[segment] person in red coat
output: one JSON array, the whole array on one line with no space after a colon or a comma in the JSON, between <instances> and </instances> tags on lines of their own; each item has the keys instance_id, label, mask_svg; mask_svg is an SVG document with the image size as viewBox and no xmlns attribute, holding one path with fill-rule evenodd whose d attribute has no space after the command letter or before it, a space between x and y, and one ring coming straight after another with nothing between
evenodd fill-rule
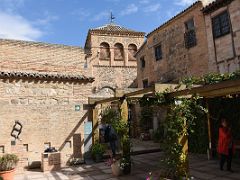
<instances>
[{"instance_id":1,"label":"person in red coat","mask_svg":"<svg viewBox=\"0 0 240 180\"><path fill-rule=\"evenodd\" d=\"M218 149L218 152L220 156L220 168L222 171L226 160L227 162L227 170L231 172L232 172L231 165L233 153L234 146L233 143L233 139L231 129L229 126L229 124L226 118L221 118L221 125L219 129Z\"/></svg>"}]
</instances>

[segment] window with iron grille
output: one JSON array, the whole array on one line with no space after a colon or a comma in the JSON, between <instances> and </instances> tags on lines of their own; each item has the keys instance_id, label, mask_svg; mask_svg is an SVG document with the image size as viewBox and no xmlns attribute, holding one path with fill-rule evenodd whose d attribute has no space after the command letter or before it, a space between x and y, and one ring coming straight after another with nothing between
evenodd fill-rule
<instances>
[{"instance_id":1,"label":"window with iron grille","mask_svg":"<svg viewBox=\"0 0 240 180\"><path fill-rule=\"evenodd\" d=\"M162 47L163 46L159 45L155 47L155 55L156 61L163 59L162 58Z\"/></svg>"},{"instance_id":2,"label":"window with iron grille","mask_svg":"<svg viewBox=\"0 0 240 180\"><path fill-rule=\"evenodd\" d=\"M159 45L155 47L155 55L156 61L158 61L162 59L162 47L163 46Z\"/></svg>"},{"instance_id":3,"label":"window with iron grille","mask_svg":"<svg viewBox=\"0 0 240 180\"><path fill-rule=\"evenodd\" d=\"M197 45L197 41L196 37L195 30L190 30L186 32L185 35L185 47L188 48L188 49Z\"/></svg>"},{"instance_id":4,"label":"window with iron grille","mask_svg":"<svg viewBox=\"0 0 240 180\"><path fill-rule=\"evenodd\" d=\"M162 47L163 46L159 45L155 47L155 55L156 61L163 59L162 58Z\"/></svg>"},{"instance_id":5,"label":"window with iron grille","mask_svg":"<svg viewBox=\"0 0 240 180\"><path fill-rule=\"evenodd\" d=\"M144 56L140 58L141 66L141 68L145 68L145 60Z\"/></svg>"},{"instance_id":6,"label":"window with iron grille","mask_svg":"<svg viewBox=\"0 0 240 180\"><path fill-rule=\"evenodd\" d=\"M224 12L213 18L212 19L212 29L214 38L217 38L227 34L230 33L230 22L229 15L227 11Z\"/></svg>"},{"instance_id":7,"label":"window with iron grille","mask_svg":"<svg viewBox=\"0 0 240 180\"><path fill-rule=\"evenodd\" d=\"M194 20L192 19L188 20L186 23L185 21L185 25L186 31L184 36L185 40L185 47L188 48L188 49L197 45L196 33L195 32Z\"/></svg>"},{"instance_id":8,"label":"window with iron grille","mask_svg":"<svg viewBox=\"0 0 240 180\"><path fill-rule=\"evenodd\" d=\"M148 86L148 79L146 79L142 81L143 83L143 88L147 88Z\"/></svg>"}]
</instances>

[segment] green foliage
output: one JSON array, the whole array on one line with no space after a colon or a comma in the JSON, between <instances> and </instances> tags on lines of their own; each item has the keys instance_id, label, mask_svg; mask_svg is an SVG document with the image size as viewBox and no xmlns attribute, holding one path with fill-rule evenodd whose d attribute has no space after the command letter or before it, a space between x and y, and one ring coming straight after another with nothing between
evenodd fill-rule
<instances>
[{"instance_id":1,"label":"green foliage","mask_svg":"<svg viewBox=\"0 0 240 180\"><path fill-rule=\"evenodd\" d=\"M100 143L97 142L93 144L91 148L91 153L93 157L96 157L96 155L100 155L101 156L105 153L106 149L105 145L104 145Z\"/></svg>"},{"instance_id":2,"label":"green foliage","mask_svg":"<svg viewBox=\"0 0 240 180\"><path fill-rule=\"evenodd\" d=\"M155 95L155 97L145 97L145 96L141 98L139 102L141 107L146 107L157 106L161 105L162 106L167 105L174 102L174 98L168 96L168 94L170 91L170 89L166 89L164 92L158 93L158 91Z\"/></svg>"},{"instance_id":3,"label":"green foliage","mask_svg":"<svg viewBox=\"0 0 240 180\"><path fill-rule=\"evenodd\" d=\"M120 119L120 113L116 110L109 107L105 109L101 114L101 121L104 123L111 124L116 121L119 121Z\"/></svg>"},{"instance_id":4,"label":"green foliage","mask_svg":"<svg viewBox=\"0 0 240 180\"><path fill-rule=\"evenodd\" d=\"M182 150L183 149L183 145L179 141L181 138L186 137L190 134L188 133L193 133L193 128L196 124L195 125L195 121L197 117L195 114L196 110L200 111L204 110L202 106L199 105L197 101L198 99L197 97L193 97L190 99L181 99L181 103L175 104L171 104L170 107L166 120L165 125L167 127L166 132L166 138L164 141L164 148L165 156L166 158L162 161L167 165L168 173L175 178L183 177L187 177L188 175L188 170L186 166L187 162L187 154L184 154Z\"/></svg>"},{"instance_id":5,"label":"green foliage","mask_svg":"<svg viewBox=\"0 0 240 180\"><path fill-rule=\"evenodd\" d=\"M128 123L124 122L124 121L120 119L112 122L112 126L120 138L121 137L123 136L123 135L128 133L129 131L129 127Z\"/></svg>"},{"instance_id":6,"label":"green foliage","mask_svg":"<svg viewBox=\"0 0 240 180\"><path fill-rule=\"evenodd\" d=\"M196 125L192 126L192 132L189 132L189 152L201 154L205 154L208 148L208 142L209 144L208 136L208 132L207 117L206 113L203 113L202 109L197 108L199 107L193 106L192 109L193 115L194 113L197 118L194 122L195 124ZM205 105L202 99L199 99L198 102L201 106L203 106Z\"/></svg>"},{"instance_id":7,"label":"green foliage","mask_svg":"<svg viewBox=\"0 0 240 180\"><path fill-rule=\"evenodd\" d=\"M185 78L180 82L188 87L192 87L192 85L197 84L207 85L208 84L213 84L228 80L231 80L240 79L240 70L239 70L232 73L221 74L219 73L210 73L201 77L197 78L198 77L191 77Z\"/></svg>"},{"instance_id":8,"label":"green foliage","mask_svg":"<svg viewBox=\"0 0 240 180\"><path fill-rule=\"evenodd\" d=\"M120 168L123 169L127 166L131 166L131 161L130 157L122 157L120 160Z\"/></svg>"},{"instance_id":9,"label":"green foliage","mask_svg":"<svg viewBox=\"0 0 240 180\"><path fill-rule=\"evenodd\" d=\"M19 160L17 156L18 155L12 154L6 154L0 157L0 171L6 171L11 170L15 168Z\"/></svg>"},{"instance_id":10,"label":"green foliage","mask_svg":"<svg viewBox=\"0 0 240 180\"><path fill-rule=\"evenodd\" d=\"M110 108L106 108L102 113L102 122L104 122L112 125L112 126L116 132L120 140L120 142L123 154L122 153L122 158L123 158L130 161L131 142L130 140L129 133L129 126L128 122L125 122L120 116L121 112L120 114L119 111Z\"/></svg>"}]
</instances>

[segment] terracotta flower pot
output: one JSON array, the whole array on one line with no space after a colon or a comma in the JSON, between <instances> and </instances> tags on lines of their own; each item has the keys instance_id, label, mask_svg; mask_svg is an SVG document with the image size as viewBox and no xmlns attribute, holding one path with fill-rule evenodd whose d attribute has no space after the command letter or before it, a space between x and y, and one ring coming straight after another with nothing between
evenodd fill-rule
<instances>
[{"instance_id":1,"label":"terracotta flower pot","mask_svg":"<svg viewBox=\"0 0 240 180\"><path fill-rule=\"evenodd\" d=\"M5 171L1 171L0 173L0 177L4 180L14 180L14 175L15 169L11 169L13 170Z\"/></svg>"},{"instance_id":2,"label":"terracotta flower pot","mask_svg":"<svg viewBox=\"0 0 240 180\"><path fill-rule=\"evenodd\" d=\"M114 176L120 176L122 174L122 170L121 172L119 161L114 162L111 166L112 172Z\"/></svg>"}]
</instances>

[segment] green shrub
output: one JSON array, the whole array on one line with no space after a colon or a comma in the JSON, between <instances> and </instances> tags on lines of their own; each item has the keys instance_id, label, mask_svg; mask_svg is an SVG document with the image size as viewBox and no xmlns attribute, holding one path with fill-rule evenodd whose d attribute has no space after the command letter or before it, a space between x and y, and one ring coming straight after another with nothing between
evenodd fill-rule
<instances>
[{"instance_id":1,"label":"green shrub","mask_svg":"<svg viewBox=\"0 0 240 180\"><path fill-rule=\"evenodd\" d=\"M0 157L0 171L6 171L11 170L15 168L19 160L17 156L14 154L6 154Z\"/></svg>"},{"instance_id":2,"label":"green shrub","mask_svg":"<svg viewBox=\"0 0 240 180\"><path fill-rule=\"evenodd\" d=\"M91 149L91 153L93 157L96 157L96 155L100 155L101 156L105 153L106 149L105 145L101 144L97 142L96 143L92 145Z\"/></svg>"}]
</instances>

